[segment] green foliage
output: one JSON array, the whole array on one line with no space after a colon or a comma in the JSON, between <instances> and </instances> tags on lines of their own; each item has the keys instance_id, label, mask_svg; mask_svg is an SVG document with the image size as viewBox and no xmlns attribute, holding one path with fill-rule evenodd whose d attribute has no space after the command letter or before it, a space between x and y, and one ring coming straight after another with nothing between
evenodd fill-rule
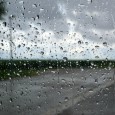
<instances>
[{"instance_id":1,"label":"green foliage","mask_svg":"<svg viewBox=\"0 0 115 115\"><path fill-rule=\"evenodd\" d=\"M97 61L97 60L92 61L91 59L90 61L84 60L66 60L68 61L60 60L1 60L0 63L0 79L7 79L11 77L16 77L31 76L38 75L40 71L51 69L55 69L60 68L58 69L65 68L107 68L105 69L111 68L115 68L115 61L111 61L101 60Z\"/></svg>"},{"instance_id":2,"label":"green foliage","mask_svg":"<svg viewBox=\"0 0 115 115\"><path fill-rule=\"evenodd\" d=\"M5 1L4 0L0 0L0 20L4 19L3 18L2 16L6 14Z\"/></svg>"}]
</instances>

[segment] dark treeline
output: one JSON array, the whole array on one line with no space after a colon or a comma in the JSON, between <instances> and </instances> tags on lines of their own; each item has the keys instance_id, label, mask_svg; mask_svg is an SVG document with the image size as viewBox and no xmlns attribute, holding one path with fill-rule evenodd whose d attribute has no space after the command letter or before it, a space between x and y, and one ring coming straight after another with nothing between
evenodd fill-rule
<instances>
[{"instance_id":1,"label":"dark treeline","mask_svg":"<svg viewBox=\"0 0 115 115\"><path fill-rule=\"evenodd\" d=\"M79 68L83 67L84 68L99 68L110 67L114 68L115 66L115 61L107 61L103 60L95 61L84 60L80 61L70 60L66 61L62 60L11 60L13 61L9 60L1 60L0 63L0 69L32 69L30 68L37 69L43 69L47 68L45 69L52 68L77 68L75 67Z\"/></svg>"},{"instance_id":2,"label":"dark treeline","mask_svg":"<svg viewBox=\"0 0 115 115\"><path fill-rule=\"evenodd\" d=\"M6 13L6 5L5 0L0 0L0 19L1 21L3 19L3 15L7 14Z\"/></svg>"},{"instance_id":3,"label":"dark treeline","mask_svg":"<svg viewBox=\"0 0 115 115\"><path fill-rule=\"evenodd\" d=\"M87 68L107 68L105 69L115 68L115 61L109 61L101 60L97 61L81 60L83 61L77 60L78 61L72 60L0 60L0 80L4 80L6 79L18 77L18 78L22 77L35 76L39 74L41 72L45 70L53 69L70 68L82 68L80 69Z\"/></svg>"}]
</instances>

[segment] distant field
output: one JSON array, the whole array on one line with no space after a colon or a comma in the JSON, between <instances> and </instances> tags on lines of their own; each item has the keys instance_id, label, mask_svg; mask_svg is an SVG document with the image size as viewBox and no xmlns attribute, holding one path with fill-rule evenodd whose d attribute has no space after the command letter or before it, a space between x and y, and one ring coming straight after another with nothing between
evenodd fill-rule
<instances>
[{"instance_id":1,"label":"distant field","mask_svg":"<svg viewBox=\"0 0 115 115\"><path fill-rule=\"evenodd\" d=\"M109 69L111 68L115 68L115 60L110 61L108 60L97 60L99 61L95 60L0 60L0 79L2 80L11 78L16 77L22 77L38 75L41 71L50 69L54 68L52 69L63 68L82 68L80 69L85 68L105 68Z\"/></svg>"}]
</instances>

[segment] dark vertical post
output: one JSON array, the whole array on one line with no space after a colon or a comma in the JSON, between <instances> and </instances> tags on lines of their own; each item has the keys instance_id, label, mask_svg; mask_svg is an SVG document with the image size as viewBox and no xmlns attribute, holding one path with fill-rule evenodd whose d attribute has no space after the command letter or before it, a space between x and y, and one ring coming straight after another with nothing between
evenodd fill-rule
<instances>
[{"instance_id":1,"label":"dark vertical post","mask_svg":"<svg viewBox=\"0 0 115 115\"><path fill-rule=\"evenodd\" d=\"M9 20L10 32L10 60L14 59L13 58L12 45L13 41L12 43L12 17L10 15Z\"/></svg>"},{"instance_id":2,"label":"dark vertical post","mask_svg":"<svg viewBox=\"0 0 115 115\"><path fill-rule=\"evenodd\" d=\"M12 34L12 22L13 16L9 16L9 26L11 27L9 27L10 41L10 65L11 63L10 68L10 79L9 83L10 81L9 88L9 94L10 98L9 96L10 100L9 98L10 102L10 112L12 115L13 110L12 112L13 104L13 83L14 85L13 81L12 77L13 77L12 73L13 65L12 67L13 62L12 64L13 58L13 47Z\"/></svg>"}]
</instances>

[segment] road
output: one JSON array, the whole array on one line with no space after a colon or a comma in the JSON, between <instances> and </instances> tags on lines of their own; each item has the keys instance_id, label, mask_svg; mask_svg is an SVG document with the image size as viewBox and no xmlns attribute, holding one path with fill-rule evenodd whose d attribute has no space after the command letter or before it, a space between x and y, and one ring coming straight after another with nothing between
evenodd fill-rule
<instances>
[{"instance_id":1,"label":"road","mask_svg":"<svg viewBox=\"0 0 115 115\"><path fill-rule=\"evenodd\" d=\"M89 97L73 106L65 110L64 110L60 113L57 115L115 115L115 93L114 86L113 84L111 85L108 87L107 87L104 89L96 93L96 95L92 96Z\"/></svg>"},{"instance_id":2,"label":"road","mask_svg":"<svg viewBox=\"0 0 115 115\"><path fill-rule=\"evenodd\" d=\"M42 73L38 76L18 79L9 80L0 82L0 115L10 115L8 114L15 115L56 115L67 109L76 105L76 103L82 102L82 101L90 96L95 94L99 91L108 86L112 84L114 79L113 78L114 70L112 69L65 69L53 70L53 69Z\"/></svg>"}]
</instances>

